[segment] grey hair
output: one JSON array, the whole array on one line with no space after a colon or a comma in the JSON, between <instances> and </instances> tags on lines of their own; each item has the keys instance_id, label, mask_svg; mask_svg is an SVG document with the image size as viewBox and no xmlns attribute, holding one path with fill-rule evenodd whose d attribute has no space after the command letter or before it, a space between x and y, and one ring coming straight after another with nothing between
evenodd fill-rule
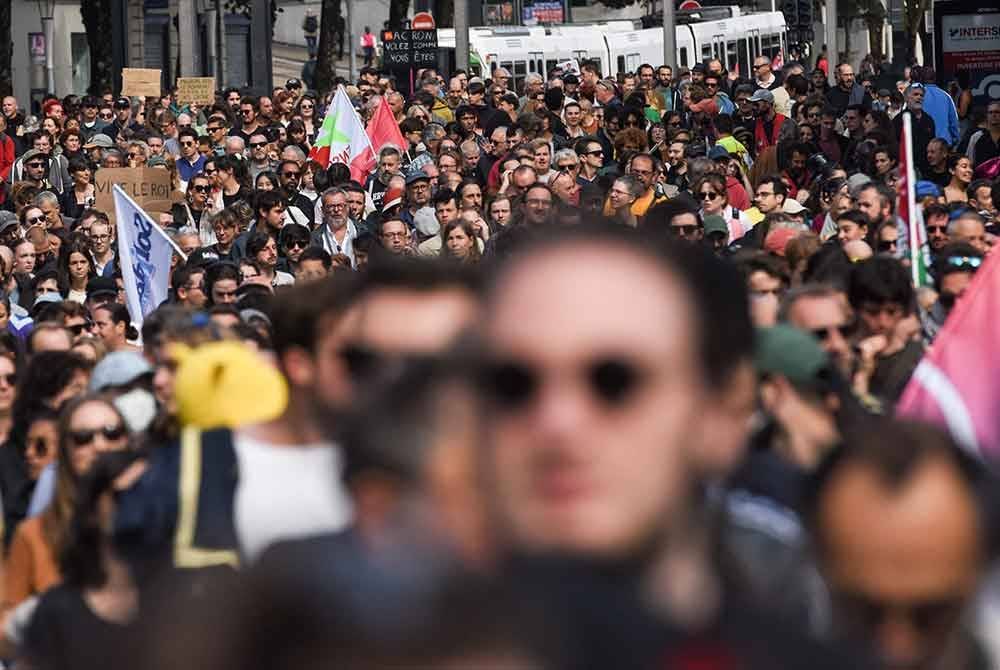
<instances>
[{"instance_id":1,"label":"grey hair","mask_svg":"<svg viewBox=\"0 0 1000 670\"><path fill-rule=\"evenodd\" d=\"M301 164L305 162L306 156L302 149L297 146L293 145L287 145L282 151L282 155L286 152L290 152L296 156L293 160L295 160Z\"/></svg>"},{"instance_id":2,"label":"grey hair","mask_svg":"<svg viewBox=\"0 0 1000 670\"><path fill-rule=\"evenodd\" d=\"M181 228L177 229L176 234L177 238L188 236L201 236L198 230L192 226L182 226Z\"/></svg>"},{"instance_id":3,"label":"grey hair","mask_svg":"<svg viewBox=\"0 0 1000 670\"><path fill-rule=\"evenodd\" d=\"M532 83L543 83L543 78L540 74L536 73L528 73L524 78L524 84L526 85Z\"/></svg>"},{"instance_id":4,"label":"grey hair","mask_svg":"<svg viewBox=\"0 0 1000 670\"><path fill-rule=\"evenodd\" d=\"M560 160L570 160L575 164L579 164L579 158L573 149L567 148L563 148L555 152L551 162L557 166Z\"/></svg>"},{"instance_id":5,"label":"grey hair","mask_svg":"<svg viewBox=\"0 0 1000 670\"><path fill-rule=\"evenodd\" d=\"M227 147L232 143L237 146L239 146L240 151L244 151L246 147L245 142L242 137L238 136L230 136L225 140Z\"/></svg>"},{"instance_id":6,"label":"grey hair","mask_svg":"<svg viewBox=\"0 0 1000 670\"><path fill-rule=\"evenodd\" d=\"M59 202L59 198L52 191L42 191L36 195L33 201L33 206L40 206L44 203L53 204L58 206Z\"/></svg>"},{"instance_id":7,"label":"grey hair","mask_svg":"<svg viewBox=\"0 0 1000 670\"><path fill-rule=\"evenodd\" d=\"M379 150L379 160L387 156L395 155L397 156L401 156L401 150L394 144L390 143L386 143Z\"/></svg>"},{"instance_id":8,"label":"grey hair","mask_svg":"<svg viewBox=\"0 0 1000 670\"><path fill-rule=\"evenodd\" d=\"M440 124L431 122L427 124L424 129L422 134L422 138L424 142L431 140L443 139L446 135L446 131Z\"/></svg>"},{"instance_id":9,"label":"grey hair","mask_svg":"<svg viewBox=\"0 0 1000 670\"><path fill-rule=\"evenodd\" d=\"M335 186L327 189L320 195L319 202L320 200L321 204L326 197L339 194L347 197L347 191L343 188L339 186Z\"/></svg>"},{"instance_id":10,"label":"grey hair","mask_svg":"<svg viewBox=\"0 0 1000 670\"><path fill-rule=\"evenodd\" d=\"M632 196L638 198L645 190L643 185L638 179L631 175L621 175L614 180L623 184Z\"/></svg>"}]
</instances>

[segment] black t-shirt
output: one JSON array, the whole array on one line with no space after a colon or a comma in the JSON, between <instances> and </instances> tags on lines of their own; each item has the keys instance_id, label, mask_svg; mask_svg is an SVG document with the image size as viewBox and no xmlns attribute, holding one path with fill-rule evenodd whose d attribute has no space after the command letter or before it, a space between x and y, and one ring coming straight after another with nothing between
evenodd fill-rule
<instances>
[{"instance_id":1,"label":"black t-shirt","mask_svg":"<svg viewBox=\"0 0 1000 670\"><path fill-rule=\"evenodd\" d=\"M98 617L85 602L79 589L61 585L51 589L42 595L26 632L22 651L32 667L41 670L60 670L68 668L121 668L138 667L138 651L135 641L134 626L117 624Z\"/></svg>"}]
</instances>

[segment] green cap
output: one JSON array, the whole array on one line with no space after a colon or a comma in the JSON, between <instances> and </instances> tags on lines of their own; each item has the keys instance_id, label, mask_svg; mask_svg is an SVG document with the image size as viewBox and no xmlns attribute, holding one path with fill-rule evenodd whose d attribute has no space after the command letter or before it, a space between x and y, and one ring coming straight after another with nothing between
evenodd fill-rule
<instances>
[{"instance_id":1,"label":"green cap","mask_svg":"<svg viewBox=\"0 0 1000 670\"><path fill-rule=\"evenodd\" d=\"M814 388L822 383L818 373L828 368L829 358L816 339L806 332L785 324L779 324L769 328L761 328L757 330L755 353L755 365L759 375L776 374L786 377L795 387L806 388Z\"/></svg>"},{"instance_id":2,"label":"green cap","mask_svg":"<svg viewBox=\"0 0 1000 670\"><path fill-rule=\"evenodd\" d=\"M707 236L712 233L719 232L724 233L728 239L729 231L728 226L724 218L721 215L715 214L705 216L703 220L704 228L704 234Z\"/></svg>"}]
</instances>

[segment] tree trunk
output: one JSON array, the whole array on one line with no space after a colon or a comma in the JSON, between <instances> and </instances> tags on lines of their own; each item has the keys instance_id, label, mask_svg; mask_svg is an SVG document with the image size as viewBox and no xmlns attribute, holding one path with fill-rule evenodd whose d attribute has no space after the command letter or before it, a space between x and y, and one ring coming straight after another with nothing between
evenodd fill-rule
<instances>
[{"instance_id":1,"label":"tree trunk","mask_svg":"<svg viewBox=\"0 0 1000 670\"><path fill-rule=\"evenodd\" d=\"M435 21L438 26L453 27L454 23L454 0L435 0L436 10L434 15Z\"/></svg>"},{"instance_id":2,"label":"tree trunk","mask_svg":"<svg viewBox=\"0 0 1000 670\"><path fill-rule=\"evenodd\" d=\"M389 17L389 27L393 29L400 29L409 12L410 0L390 0Z\"/></svg>"},{"instance_id":3,"label":"tree trunk","mask_svg":"<svg viewBox=\"0 0 1000 670\"><path fill-rule=\"evenodd\" d=\"M110 37L112 32L111 18L112 4L109 0L81 0L81 15L86 31L90 56L90 84L87 90L91 95L100 96L105 89L112 89L112 46Z\"/></svg>"},{"instance_id":4,"label":"tree trunk","mask_svg":"<svg viewBox=\"0 0 1000 670\"><path fill-rule=\"evenodd\" d=\"M337 52L337 26L341 24L341 0L323 0L321 9L320 26L320 31L315 70L315 87L319 93L324 94L332 89L336 74L335 67Z\"/></svg>"},{"instance_id":5,"label":"tree trunk","mask_svg":"<svg viewBox=\"0 0 1000 670\"><path fill-rule=\"evenodd\" d=\"M876 19L872 18L867 20L869 35L870 50L873 58L880 62L882 58L883 34L883 27L884 23L881 18Z\"/></svg>"},{"instance_id":6,"label":"tree trunk","mask_svg":"<svg viewBox=\"0 0 1000 670\"><path fill-rule=\"evenodd\" d=\"M12 74L12 56L13 46L11 38L12 8L12 2L0 2L0 96L13 95Z\"/></svg>"}]
</instances>

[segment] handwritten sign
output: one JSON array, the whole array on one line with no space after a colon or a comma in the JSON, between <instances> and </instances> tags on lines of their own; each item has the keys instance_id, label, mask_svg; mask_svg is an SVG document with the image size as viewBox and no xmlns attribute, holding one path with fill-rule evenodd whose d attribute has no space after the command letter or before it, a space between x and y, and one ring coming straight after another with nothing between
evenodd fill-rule
<instances>
[{"instance_id":1,"label":"handwritten sign","mask_svg":"<svg viewBox=\"0 0 1000 670\"><path fill-rule=\"evenodd\" d=\"M121 93L125 96L142 96L154 98L161 94L161 70L155 69L123 68L122 77L123 84Z\"/></svg>"},{"instance_id":2,"label":"handwritten sign","mask_svg":"<svg viewBox=\"0 0 1000 670\"><path fill-rule=\"evenodd\" d=\"M177 101L181 103L194 103L204 105L212 105L215 101L215 79L212 77L182 77L177 79Z\"/></svg>"},{"instance_id":3,"label":"handwritten sign","mask_svg":"<svg viewBox=\"0 0 1000 670\"><path fill-rule=\"evenodd\" d=\"M412 62L414 67L437 67L438 46L437 31L432 29L430 30L411 30L411 44Z\"/></svg>"},{"instance_id":4,"label":"handwritten sign","mask_svg":"<svg viewBox=\"0 0 1000 670\"><path fill-rule=\"evenodd\" d=\"M173 190L169 171L161 168L99 168L94 175L95 191L95 208L110 214L114 210L113 185L117 184L138 204L148 211L168 211L172 200Z\"/></svg>"}]
</instances>

